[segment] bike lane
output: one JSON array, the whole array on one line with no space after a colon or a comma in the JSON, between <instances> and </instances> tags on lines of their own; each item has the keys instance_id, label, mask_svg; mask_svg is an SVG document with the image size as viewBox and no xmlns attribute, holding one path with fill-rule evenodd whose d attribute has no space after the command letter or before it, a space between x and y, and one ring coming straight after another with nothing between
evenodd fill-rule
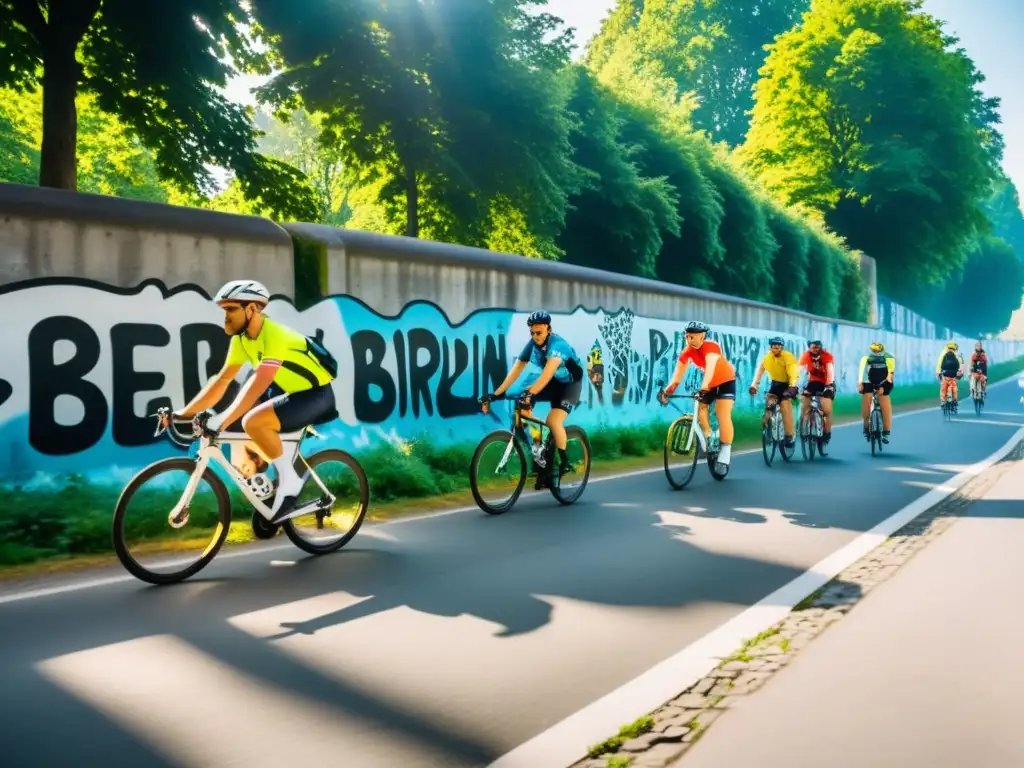
<instances>
[{"instance_id":1,"label":"bike lane","mask_svg":"<svg viewBox=\"0 0 1024 768\"><path fill-rule=\"evenodd\" d=\"M937 408L897 418L886 454L873 458L857 427L837 429L826 460L764 466L759 452L738 457L726 482L714 482L703 465L686 491L672 492L659 471L592 483L577 506L562 508L546 494L523 499L513 512L496 518L473 512L366 527L345 550L328 558L308 558L286 546L215 561L196 581L158 590L130 580L0 605L0 717L5 718L0 747L18 765L61 765L85 749L110 765L212 764L229 757L261 763L298 754L286 727L296 719L313 723L302 756L335 759L343 753L347 765L483 765L536 736L729 620L896 511L996 449L1024 422L1013 385L991 389L988 413L981 418L962 412L956 423L944 424ZM60 740L47 737L54 720L62 722ZM231 732L236 719L245 738Z\"/></svg>"}]
</instances>

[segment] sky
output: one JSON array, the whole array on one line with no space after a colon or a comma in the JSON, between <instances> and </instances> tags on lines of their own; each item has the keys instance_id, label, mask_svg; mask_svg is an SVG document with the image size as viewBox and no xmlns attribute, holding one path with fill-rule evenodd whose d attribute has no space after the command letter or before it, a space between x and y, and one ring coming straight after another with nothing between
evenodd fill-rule
<instances>
[{"instance_id":1,"label":"sky","mask_svg":"<svg viewBox=\"0 0 1024 768\"><path fill-rule=\"evenodd\" d=\"M1024 89L1019 82L1024 68L1024 0L924 0L924 11L946 22L946 31L960 38L960 44L987 79L981 86L986 95L1000 97L1001 130L1005 141L1003 169L1020 190L1024 190ZM601 23L615 4L615 0L548 0L546 11L559 17L576 30L577 55L581 54L584 44L599 30ZM239 77L228 86L227 94L232 100L253 103L248 90L262 79Z\"/></svg>"}]
</instances>

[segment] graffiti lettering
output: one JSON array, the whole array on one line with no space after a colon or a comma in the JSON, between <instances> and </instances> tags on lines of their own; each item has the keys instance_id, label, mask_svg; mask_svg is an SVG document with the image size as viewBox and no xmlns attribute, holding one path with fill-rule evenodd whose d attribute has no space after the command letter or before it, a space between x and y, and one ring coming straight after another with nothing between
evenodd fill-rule
<instances>
[{"instance_id":1,"label":"graffiti lettering","mask_svg":"<svg viewBox=\"0 0 1024 768\"><path fill-rule=\"evenodd\" d=\"M54 316L38 322L28 334L29 368L29 443L35 450L48 455L65 455L81 452L96 444L104 434L108 415L107 403L101 388L83 378L99 363L101 341L91 327L80 319L68 316ZM77 399L84 411L79 423L68 425L58 423L55 412L56 402L62 396ZM74 351L70 358L61 364L54 361L58 342L72 343Z\"/></svg>"},{"instance_id":2,"label":"graffiti lettering","mask_svg":"<svg viewBox=\"0 0 1024 768\"><path fill-rule=\"evenodd\" d=\"M184 325L180 330L180 340L182 351L182 370L184 397L186 402L191 401L210 378L220 370L226 358L230 342L230 338L221 327L207 323ZM214 407L214 411L219 411L228 406L235 398L240 388L238 383L232 381L223 397ZM199 363L199 346L202 342L209 346L210 352L205 368L205 375L200 376Z\"/></svg>"},{"instance_id":3,"label":"graffiti lettering","mask_svg":"<svg viewBox=\"0 0 1024 768\"><path fill-rule=\"evenodd\" d=\"M112 327L110 332L113 375L112 399L113 403L112 432L116 443L125 446L142 446L153 441L153 423L146 415L154 413L161 407L172 407L170 397L164 396L148 400L143 416L135 415L134 400L136 392L154 391L163 387L165 380L163 372L137 371L134 366L134 350L138 346L165 347L170 343L170 333L161 326L147 324L123 323Z\"/></svg>"}]
</instances>

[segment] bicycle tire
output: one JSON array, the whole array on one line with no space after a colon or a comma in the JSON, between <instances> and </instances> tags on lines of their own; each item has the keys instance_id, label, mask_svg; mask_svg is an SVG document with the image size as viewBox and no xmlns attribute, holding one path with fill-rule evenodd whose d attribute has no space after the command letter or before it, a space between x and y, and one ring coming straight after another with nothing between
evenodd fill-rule
<instances>
[{"instance_id":1,"label":"bicycle tire","mask_svg":"<svg viewBox=\"0 0 1024 768\"><path fill-rule=\"evenodd\" d=\"M824 414L813 410L812 415L816 423L820 423L821 427L820 426L821 435L817 436L818 428L815 429L815 441L818 455L823 458L827 456L826 449L825 451L826 441L824 435Z\"/></svg>"},{"instance_id":2,"label":"bicycle tire","mask_svg":"<svg viewBox=\"0 0 1024 768\"><path fill-rule=\"evenodd\" d=\"M591 448L587 434L583 428L575 425L566 428L567 442L577 438L584 446L586 459L583 479L577 491L572 496L562 493L560 484L552 484L549 489L554 498L560 503L567 506L578 500L586 488L591 470ZM555 452L551 450L552 461L554 461ZM553 446L553 440L549 437L549 442Z\"/></svg>"},{"instance_id":3,"label":"bicycle tire","mask_svg":"<svg viewBox=\"0 0 1024 768\"><path fill-rule=\"evenodd\" d=\"M772 423L774 416L769 417L768 422L762 429L762 451L764 460L767 466L771 466L775 456L777 445L774 436Z\"/></svg>"},{"instance_id":4,"label":"bicycle tire","mask_svg":"<svg viewBox=\"0 0 1024 768\"><path fill-rule=\"evenodd\" d=\"M208 466L204 471L202 477L212 488L218 504L218 532L199 560L181 571L166 574L153 572L145 568L132 556L124 539L124 520L129 502L136 492L151 479L167 471L183 470L191 474L197 466L194 460L182 457L176 457L159 460L142 469L128 482L118 498L112 521L112 536L115 552L123 567L133 576L142 581L159 586L163 586L184 581L205 568L217 555L228 535L231 521L231 507L229 494L222 480Z\"/></svg>"},{"instance_id":5,"label":"bicycle tire","mask_svg":"<svg viewBox=\"0 0 1024 768\"><path fill-rule=\"evenodd\" d=\"M509 430L496 430L483 438L476 448L471 461L469 476L471 492L476 503L485 512L492 515L502 515L514 506L521 494L525 486L527 475L527 467L525 454L519 442ZM477 471L480 458L484 449L492 443L498 442L507 443L510 438L513 442L513 448L520 461L520 475L516 489L505 504L500 506L491 505L482 498L478 484Z\"/></svg>"},{"instance_id":6,"label":"bicycle tire","mask_svg":"<svg viewBox=\"0 0 1024 768\"><path fill-rule=\"evenodd\" d=\"M688 432L692 432L693 426L693 415L682 415L672 422L667 433L664 449L664 466L667 479L671 487L676 490L681 490L687 486L695 474L698 456L698 446L694 444L692 458L688 466L689 467L684 480L677 481L673 476L670 467L670 458L672 454L672 446L686 441L689 437ZM677 430L684 434L676 434ZM693 438L696 444L696 437Z\"/></svg>"},{"instance_id":7,"label":"bicycle tire","mask_svg":"<svg viewBox=\"0 0 1024 768\"><path fill-rule=\"evenodd\" d=\"M871 445L872 455L882 452L882 443L881 439L882 423L882 415L880 411L873 409L871 413L869 422L871 438Z\"/></svg>"},{"instance_id":8,"label":"bicycle tire","mask_svg":"<svg viewBox=\"0 0 1024 768\"><path fill-rule=\"evenodd\" d=\"M813 410L809 413L807 421L806 449L804 452L804 459L808 461L813 461L815 452L818 442L817 431L815 427L816 422L815 417L815 412ZM801 446L803 447L805 443L802 435Z\"/></svg>"},{"instance_id":9,"label":"bicycle tire","mask_svg":"<svg viewBox=\"0 0 1024 768\"><path fill-rule=\"evenodd\" d=\"M346 465L355 474L359 488L359 497L360 511L351 529L335 542L323 545L313 545L296 531L294 519L285 520L282 524L284 532L295 546L310 554L317 555L332 553L343 547L356 535L364 521L368 510L370 495L368 480L364 470L359 462L351 454L339 449L326 449L313 454L305 461L311 469L327 461L338 461ZM311 477L307 482L315 482Z\"/></svg>"}]
</instances>

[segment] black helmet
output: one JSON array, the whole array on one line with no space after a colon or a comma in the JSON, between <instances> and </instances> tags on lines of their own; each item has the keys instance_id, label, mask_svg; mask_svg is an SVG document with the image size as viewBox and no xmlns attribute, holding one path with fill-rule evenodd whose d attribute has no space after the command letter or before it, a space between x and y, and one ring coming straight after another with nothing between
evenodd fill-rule
<instances>
[{"instance_id":1,"label":"black helmet","mask_svg":"<svg viewBox=\"0 0 1024 768\"><path fill-rule=\"evenodd\" d=\"M807 343L808 347L816 345L821 346L822 344L821 340L819 339L815 339L813 340L809 340Z\"/></svg>"},{"instance_id":2,"label":"black helmet","mask_svg":"<svg viewBox=\"0 0 1024 768\"><path fill-rule=\"evenodd\" d=\"M551 325L551 316L546 310L537 310L530 314L527 320L527 325L531 327L538 324L544 324Z\"/></svg>"},{"instance_id":3,"label":"black helmet","mask_svg":"<svg viewBox=\"0 0 1024 768\"><path fill-rule=\"evenodd\" d=\"M784 340L780 337L776 336L771 338L768 340L769 346L776 345L784 346Z\"/></svg>"},{"instance_id":4,"label":"black helmet","mask_svg":"<svg viewBox=\"0 0 1024 768\"><path fill-rule=\"evenodd\" d=\"M685 328L685 333L707 333L709 329L707 325L699 321L690 321Z\"/></svg>"}]
</instances>

